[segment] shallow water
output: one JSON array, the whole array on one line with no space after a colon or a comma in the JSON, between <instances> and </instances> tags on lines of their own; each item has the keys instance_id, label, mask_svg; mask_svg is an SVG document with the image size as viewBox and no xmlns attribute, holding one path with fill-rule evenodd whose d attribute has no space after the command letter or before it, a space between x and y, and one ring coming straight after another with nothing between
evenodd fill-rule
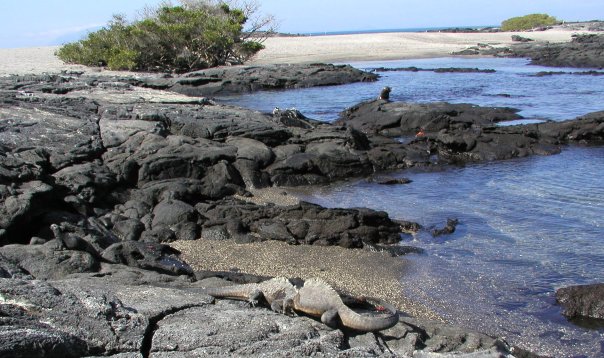
<instances>
[{"instance_id":1,"label":"shallow water","mask_svg":"<svg viewBox=\"0 0 604 358\"><path fill-rule=\"evenodd\" d=\"M555 356L604 356L604 328L586 329L567 322L555 302L554 289L569 285L603 282L604 273L604 148L568 147L560 155L528 158L452 168L438 172L409 171L389 174L395 177L407 177L413 180L412 184L399 186L382 186L363 180L340 183L305 194L304 199L330 207L368 207L387 211L392 218L417 221L426 227L443 226L449 217L459 218L460 223L454 235L433 239L427 234L405 237L403 244L419 246L427 251L422 255L410 255L410 273L402 279L406 295L425 303L453 323L507 338L509 342L540 353ZM604 77L566 75L543 77L528 76L540 71L572 70L526 66L526 60L510 59L433 59L423 60L354 64L362 68L415 66L424 68L451 67L494 68L497 73L439 74L428 72L388 72L378 82L280 92L270 92L229 98L228 102L267 111L275 107L296 107L309 117L331 120L346 107L374 97L385 84L393 87L392 99L417 102L444 101L517 107L526 118L562 120L603 109Z\"/></svg>"},{"instance_id":2,"label":"shallow water","mask_svg":"<svg viewBox=\"0 0 604 358\"><path fill-rule=\"evenodd\" d=\"M394 218L416 221L426 227L442 227L449 217L459 219L460 223L453 235L437 238L424 234L406 238L403 244L423 247L427 254L408 257L413 263L410 275L404 278L405 294L418 301L426 303L449 321L467 327L505 337L512 342L545 354L556 356L584 354L591 357L602 353L603 330L587 330L569 324L561 315L554 297L555 289L567 285L600 282L604 276L604 188L601 179L604 174L604 148L570 148L556 156L531 158L457 168L435 173L409 172L395 174L412 180L412 184L400 186L380 186L363 180L339 184L318 190L304 199L330 207L352 207L363 206L386 211Z\"/></svg>"},{"instance_id":3,"label":"shallow water","mask_svg":"<svg viewBox=\"0 0 604 358\"><path fill-rule=\"evenodd\" d=\"M310 118L330 121L337 118L339 112L364 100L376 98L383 86L392 87L391 101L424 102L445 101L455 103L470 103L488 106L506 106L521 109L520 114L526 118L559 120L570 119L594 111L604 110L604 76L570 75L571 74L537 77L533 76L540 71L556 71L575 72L586 71L590 69L577 69L528 66L528 61L523 59L504 59L482 58L471 59L455 58L437 58L435 59L352 63L355 67L368 70L380 67L399 67L438 68L459 67L489 69L495 69L496 73L449 73L419 72L383 72L378 74L382 77L377 82L281 91L271 91L217 98L223 103L230 103L270 113L274 107L287 108L295 107Z\"/></svg>"}]
</instances>

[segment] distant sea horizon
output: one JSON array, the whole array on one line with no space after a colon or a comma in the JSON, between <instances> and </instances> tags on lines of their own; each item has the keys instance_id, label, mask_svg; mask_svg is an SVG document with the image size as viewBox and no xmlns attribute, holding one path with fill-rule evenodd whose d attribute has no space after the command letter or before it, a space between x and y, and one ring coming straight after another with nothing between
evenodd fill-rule
<instances>
[{"instance_id":1,"label":"distant sea horizon","mask_svg":"<svg viewBox=\"0 0 604 358\"><path fill-rule=\"evenodd\" d=\"M484 26L454 26L432 27L419 27L405 28L383 29L361 30L333 31L314 32L310 32L290 33L291 35L314 36L339 35L365 34L378 33L417 32L429 32L442 30L455 29L474 29L476 30L488 28L498 28L500 25L486 25Z\"/></svg>"}]
</instances>

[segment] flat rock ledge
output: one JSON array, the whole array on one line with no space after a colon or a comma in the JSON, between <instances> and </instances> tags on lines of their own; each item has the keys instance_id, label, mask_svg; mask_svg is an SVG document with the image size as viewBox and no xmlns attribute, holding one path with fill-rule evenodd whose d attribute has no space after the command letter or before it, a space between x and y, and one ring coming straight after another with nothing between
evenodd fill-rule
<instances>
[{"instance_id":1,"label":"flat rock ledge","mask_svg":"<svg viewBox=\"0 0 604 358\"><path fill-rule=\"evenodd\" d=\"M276 313L265 307L250 307L245 301L215 300L202 292L204 288L225 285L229 282L214 278L194 282L187 276L168 276L125 266L103 264L97 273L72 274L57 280L39 280L0 257L0 355L15 357L143 357L240 356L264 356L371 357L449 357L454 352L459 356L473 356L498 357L511 356L509 347L504 342L484 335L439 324L404 318L395 326L383 332L361 334L330 329L318 321L307 317L292 317Z\"/></svg>"},{"instance_id":2,"label":"flat rock ledge","mask_svg":"<svg viewBox=\"0 0 604 358\"><path fill-rule=\"evenodd\" d=\"M349 65L338 65L319 63L310 64L276 64L257 66L242 65L218 67L181 74L139 73L135 75L127 73L123 75L107 74L99 69L98 73L90 72L85 73L69 72L70 77L78 76L80 84L69 81L70 85L62 86L56 83L51 91L64 93L81 88L81 82L91 85L111 86L111 83L120 83L123 87L127 84L150 89L166 90L191 96L204 97L270 90L276 90L347 84L357 82L368 82L378 80L378 75L357 69Z\"/></svg>"},{"instance_id":3,"label":"flat rock ledge","mask_svg":"<svg viewBox=\"0 0 604 358\"><path fill-rule=\"evenodd\" d=\"M476 333L405 319L389 332L361 335L329 330L315 320L280 316L261 308L249 309L244 304L222 301L215 305L200 289L209 283L197 281L193 270L169 244L176 240L230 240L241 242L280 240L293 244L331 245L358 248L399 242L401 229L411 223L395 222L386 213L367 209L330 209L307 203L286 206L264 205L245 200L255 188L329 183L341 179L369 175L382 169L443 166L461 162L503 159L526 155L556 153L563 144L600 142L604 135L604 113L599 112L566 122L506 127L496 126L499 120L518 117L513 109L486 109L474 106L443 104L424 105L371 101L347 110L338 124L319 123L294 112L271 115L215 103L211 100L147 88L111 77L83 77L77 74L5 77L0 79L0 315L0 351L13 356L117 356L126 357L265 354L278 356L302 354L352 356L432 356L430 352L478 352L490 357L510 353L505 343ZM416 126L426 132L415 139Z\"/></svg>"}]
</instances>

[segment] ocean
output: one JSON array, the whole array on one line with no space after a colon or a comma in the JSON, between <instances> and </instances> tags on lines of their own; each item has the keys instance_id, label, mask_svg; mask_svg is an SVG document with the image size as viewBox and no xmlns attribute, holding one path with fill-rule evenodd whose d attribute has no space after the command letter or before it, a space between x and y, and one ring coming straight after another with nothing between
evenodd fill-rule
<instances>
[{"instance_id":1,"label":"ocean","mask_svg":"<svg viewBox=\"0 0 604 358\"><path fill-rule=\"evenodd\" d=\"M426 227L443 226L448 218L457 218L460 223L455 234L434 239L429 235L403 236L402 244L422 247L426 253L408 255L410 270L401 280L406 295L429 306L450 323L505 338L509 342L540 354L558 357L604 357L604 322L570 322L561 315L561 309L555 302L554 291L563 286L604 282L604 147L574 146L564 148L561 154L453 167L437 172L414 170L386 173L392 177L406 177L412 180L411 184L399 186L382 186L360 179L341 182L314 190L310 195L307 190L298 192L302 199L330 207L354 207L363 206L386 211L392 218L416 221ZM356 67L369 70L380 67L416 67L421 68L464 67L496 70L489 73L384 72L378 82L284 91L273 91L218 98L222 102L270 112L274 107L296 108L309 117L331 122L346 108L365 100L375 98L383 86L392 86L391 99L395 101L424 102L443 101L518 108L522 116L534 121L570 119L594 111L604 110L604 77L569 74L535 77L539 71L586 71L568 68L548 68L528 65L527 59L484 59L439 58L433 59L352 63Z\"/></svg>"},{"instance_id":2,"label":"ocean","mask_svg":"<svg viewBox=\"0 0 604 358\"><path fill-rule=\"evenodd\" d=\"M387 29L360 30L338 31L318 32L314 32L302 33L299 35L312 36L339 35L363 34L380 33L388 33L411 32L429 32L454 29L455 28L474 29L496 28L500 25L494 25L490 26L464 26L442 27L423 27L409 28Z\"/></svg>"}]
</instances>

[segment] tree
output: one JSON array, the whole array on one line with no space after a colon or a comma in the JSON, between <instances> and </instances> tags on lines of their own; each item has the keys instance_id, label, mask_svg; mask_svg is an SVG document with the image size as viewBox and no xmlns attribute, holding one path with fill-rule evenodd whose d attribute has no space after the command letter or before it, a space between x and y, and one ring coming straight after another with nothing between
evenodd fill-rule
<instances>
[{"instance_id":1,"label":"tree","mask_svg":"<svg viewBox=\"0 0 604 358\"><path fill-rule=\"evenodd\" d=\"M130 23L122 16L116 16L101 30L91 33L85 39L62 46L55 54L62 60L69 63L77 63L89 66L104 66L116 70L133 70L185 72L232 63L236 64L244 62L263 48L262 42L273 29L274 21L273 16L255 17L249 22L249 17L255 15L259 8L254 2L244 2L241 9L224 1L206 0L182 0L178 6L174 6L168 1L155 8L142 9L142 17ZM246 23L250 24L248 30L244 27Z\"/></svg>"},{"instance_id":2,"label":"tree","mask_svg":"<svg viewBox=\"0 0 604 358\"><path fill-rule=\"evenodd\" d=\"M502 22L501 27L501 31L517 31L528 30L539 27L555 25L560 22L556 18L546 14L530 14L524 16L511 18L506 20Z\"/></svg>"}]
</instances>

